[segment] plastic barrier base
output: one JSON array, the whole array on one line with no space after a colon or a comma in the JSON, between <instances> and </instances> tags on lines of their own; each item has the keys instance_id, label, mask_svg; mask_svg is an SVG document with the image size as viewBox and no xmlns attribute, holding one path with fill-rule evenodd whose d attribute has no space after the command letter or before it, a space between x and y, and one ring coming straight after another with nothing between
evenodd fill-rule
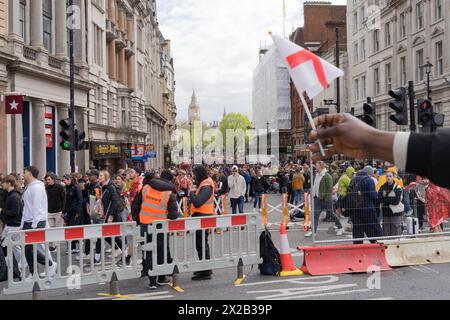
<instances>
[{"instance_id":1,"label":"plastic barrier base","mask_svg":"<svg viewBox=\"0 0 450 320\"><path fill-rule=\"evenodd\" d=\"M441 236L440 237L408 239L384 241L381 243L385 246L386 254L386 260L391 267L395 267L415 265L431 264L438 263L446 263L450 262L450 237Z\"/></svg>"},{"instance_id":2,"label":"plastic barrier base","mask_svg":"<svg viewBox=\"0 0 450 320\"><path fill-rule=\"evenodd\" d=\"M304 274L304 272L302 270L298 269L294 270L288 271L281 271L279 275L280 277L291 276L299 276Z\"/></svg>"},{"instance_id":3,"label":"plastic barrier base","mask_svg":"<svg viewBox=\"0 0 450 320\"><path fill-rule=\"evenodd\" d=\"M381 244L362 244L358 245L347 245L325 246L303 247L296 248L304 252L304 261L301 270L311 275L325 275L351 273L364 273L374 271L383 271L392 270L386 262L384 246Z\"/></svg>"}]
</instances>

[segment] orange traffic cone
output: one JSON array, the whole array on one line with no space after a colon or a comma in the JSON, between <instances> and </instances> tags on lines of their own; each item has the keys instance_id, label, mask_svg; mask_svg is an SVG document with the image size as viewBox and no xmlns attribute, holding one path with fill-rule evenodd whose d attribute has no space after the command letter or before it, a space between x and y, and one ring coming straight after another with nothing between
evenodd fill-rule
<instances>
[{"instance_id":1,"label":"orange traffic cone","mask_svg":"<svg viewBox=\"0 0 450 320\"><path fill-rule=\"evenodd\" d=\"M303 272L297 268L294 264L292 256L290 250L288 239L286 232L286 226L282 224L280 227L280 254L282 269L280 276L294 276L303 275Z\"/></svg>"}]
</instances>

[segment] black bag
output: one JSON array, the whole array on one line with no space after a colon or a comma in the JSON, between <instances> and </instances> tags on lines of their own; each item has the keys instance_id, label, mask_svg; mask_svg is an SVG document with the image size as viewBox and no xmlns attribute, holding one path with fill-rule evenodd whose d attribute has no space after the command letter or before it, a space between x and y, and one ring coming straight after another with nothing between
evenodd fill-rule
<instances>
[{"instance_id":1,"label":"black bag","mask_svg":"<svg viewBox=\"0 0 450 320\"><path fill-rule=\"evenodd\" d=\"M280 255L271 238L271 234L266 227L265 230L261 233L260 238L260 257L264 260L258 267L261 274L266 275L279 275L282 269Z\"/></svg>"},{"instance_id":2,"label":"black bag","mask_svg":"<svg viewBox=\"0 0 450 320\"><path fill-rule=\"evenodd\" d=\"M346 209L343 213L344 217L348 217L351 210L353 211L362 208L364 203L363 199L363 195L361 191L361 184L364 180L368 178L369 177L365 177L361 179L352 179L348 188L347 191L344 202L344 208Z\"/></svg>"}]
</instances>

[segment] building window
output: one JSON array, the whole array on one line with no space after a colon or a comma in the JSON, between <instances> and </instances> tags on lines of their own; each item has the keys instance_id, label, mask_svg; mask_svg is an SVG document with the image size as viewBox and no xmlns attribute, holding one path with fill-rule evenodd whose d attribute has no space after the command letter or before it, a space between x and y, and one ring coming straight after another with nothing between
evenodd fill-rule
<instances>
[{"instance_id":1,"label":"building window","mask_svg":"<svg viewBox=\"0 0 450 320\"><path fill-rule=\"evenodd\" d=\"M365 22L366 18L365 6L362 6L360 9L360 20L361 26L363 26Z\"/></svg>"},{"instance_id":2,"label":"building window","mask_svg":"<svg viewBox=\"0 0 450 320\"><path fill-rule=\"evenodd\" d=\"M421 49L416 52L416 77L417 81L423 81L424 79L424 67L423 69L424 61L424 51L425 50Z\"/></svg>"},{"instance_id":3,"label":"building window","mask_svg":"<svg viewBox=\"0 0 450 320\"><path fill-rule=\"evenodd\" d=\"M367 97L366 86L366 76L362 76L361 81L361 97L362 99L366 97Z\"/></svg>"},{"instance_id":4,"label":"building window","mask_svg":"<svg viewBox=\"0 0 450 320\"><path fill-rule=\"evenodd\" d=\"M43 41L45 49L47 49L50 53L52 50L52 0L43 0Z\"/></svg>"},{"instance_id":5,"label":"building window","mask_svg":"<svg viewBox=\"0 0 450 320\"><path fill-rule=\"evenodd\" d=\"M421 1L416 4L416 24L417 30L422 30L424 27L424 5L423 1Z\"/></svg>"},{"instance_id":6,"label":"building window","mask_svg":"<svg viewBox=\"0 0 450 320\"><path fill-rule=\"evenodd\" d=\"M391 45L391 31L390 24L389 22L385 24L385 47L387 47Z\"/></svg>"},{"instance_id":7,"label":"building window","mask_svg":"<svg viewBox=\"0 0 450 320\"><path fill-rule=\"evenodd\" d=\"M407 80L406 67L406 57L401 57L400 60L400 79L401 85L406 85Z\"/></svg>"},{"instance_id":8,"label":"building window","mask_svg":"<svg viewBox=\"0 0 450 320\"><path fill-rule=\"evenodd\" d=\"M377 68L375 69L374 70L374 90L375 94L379 94L380 92L380 88L379 73L379 69Z\"/></svg>"},{"instance_id":9,"label":"building window","mask_svg":"<svg viewBox=\"0 0 450 320\"><path fill-rule=\"evenodd\" d=\"M138 81L138 88L141 92L143 89L143 68L142 64L138 63L137 73Z\"/></svg>"},{"instance_id":10,"label":"building window","mask_svg":"<svg viewBox=\"0 0 450 320\"><path fill-rule=\"evenodd\" d=\"M94 63L102 67L103 65L103 31L100 27L95 24L93 24L93 30L94 50Z\"/></svg>"},{"instance_id":11,"label":"building window","mask_svg":"<svg viewBox=\"0 0 450 320\"><path fill-rule=\"evenodd\" d=\"M362 39L361 42L361 61L364 61L366 58L366 50L365 39Z\"/></svg>"},{"instance_id":12,"label":"building window","mask_svg":"<svg viewBox=\"0 0 450 320\"><path fill-rule=\"evenodd\" d=\"M443 0L435 0L435 16L436 20L439 20L443 18Z\"/></svg>"},{"instance_id":13,"label":"building window","mask_svg":"<svg viewBox=\"0 0 450 320\"><path fill-rule=\"evenodd\" d=\"M355 101L358 101L359 99L359 79L355 79L354 82L354 95Z\"/></svg>"},{"instance_id":14,"label":"building window","mask_svg":"<svg viewBox=\"0 0 450 320\"><path fill-rule=\"evenodd\" d=\"M375 29L373 33L374 47L374 51L375 53L379 51L380 48L379 43L379 31L377 28L376 31Z\"/></svg>"},{"instance_id":15,"label":"building window","mask_svg":"<svg viewBox=\"0 0 450 320\"><path fill-rule=\"evenodd\" d=\"M402 39L406 37L407 28L406 21L406 14L404 13L403 12L400 16L400 39Z\"/></svg>"},{"instance_id":16,"label":"building window","mask_svg":"<svg viewBox=\"0 0 450 320\"><path fill-rule=\"evenodd\" d=\"M392 89L392 78L391 65L389 62L385 67L385 72L386 88L386 92L387 92Z\"/></svg>"},{"instance_id":17,"label":"building window","mask_svg":"<svg viewBox=\"0 0 450 320\"><path fill-rule=\"evenodd\" d=\"M19 7L19 18L20 30L20 34L23 40L26 41L26 0L20 0Z\"/></svg>"},{"instance_id":18,"label":"building window","mask_svg":"<svg viewBox=\"0 0 450 320\"><path fill-rule=\"evenodd\" d=\"M358 30L358 14L356 11L353 16L353 30L355 34Z\"/></svg>"},{"instance_id":19,"label":"building window","mask_svg":"<svg viewBox=\"0 0 450 320\"><path fill-rule=\"evenodd\" d=\"M439 76L443 75L443 45L442 41L436 43L436 75Z\"/></svg>"},{"instance_id":20,"label":"building window","mask_svg":"<svg viewBox=\"0 0 450 320\"><path fill-rule=\"evenodd\" d=\"M354 64L358 64L358 43L355 43L354 46Z\"/></svg>"},{"instance_id":21,"label":"building window","mask_svg":"<svg viewBox=\"0 0 450 320\"><path fill-rule=\"evenodd\" d=\"M107 125L112 126L114 126L113 111L113 93L109 91L108 90L107 97Z\"/></svg>"},{"instance_id":22,"label":"building window","mask_svg":"<svg viewBox=\"0 0 450 320\"><path fill-rule=\"evenodd\" d=\"M94 102L93 100L95 112L95 122L98 124L103 124L103 91L102 93L103 89L101 86L99 86L95 89L94 98Z\"/></svg>"}]
</instances>

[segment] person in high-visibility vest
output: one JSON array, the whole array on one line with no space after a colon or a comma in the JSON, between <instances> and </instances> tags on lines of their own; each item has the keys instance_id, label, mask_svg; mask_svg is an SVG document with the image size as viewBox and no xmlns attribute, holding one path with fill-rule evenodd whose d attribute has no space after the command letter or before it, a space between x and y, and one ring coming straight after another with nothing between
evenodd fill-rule
<instances>
[{"instance_id":1,"label":"person in high-visibility vest","mask_svg":"<svg viewBox=\"0 0 450 320\"><path fill-rule=\"evenodd\" d=\"M178 218L177 194L173 182L172 184L173 177L170 171L166 170L161 173L160 177L155 177L155 174L146 174L143 182L144 186L135 199L132 205L132 214L133 218L141 227L141 237L146 235L147 243L152 241L152 236L147 233L149 225L158 221L169 219L173 220ZM164 236L166 236L167 242L167 262L171 263L172 260L169 249L169 235L158 234L156 241L157 243L157 264L164 264ZM143 276L147 275L153 264L151 251L145 251L143 259ZM149 277L149 289L156 289L158 285L164 285L170 282L165 276L159 276L158 278L154 277Z\"/></svg>"},{"instance_id":2,"label":"person in high-visibility vest","mask_svg":"<svg viewBox=\"0 0 450 320\"><path fill-rule=\"evenodd\" d=\"M202 166L198 166L192 170L198 187L195 191L191 191L189 197L191 204L191 217L201 217L214 215L215 212L214 207L215 183L208 175L206 168ZM206 270L204 271L195 272L192 280L211 280L212 270ZM198 230L196 233L196 249L200 260L203 260L202 249L203 249L202 242L202 231ZM205 259L210 259L210 250L208 242L208 237L209 235L208 230L204 230L205 243Z\"/></svg>"}]
</instances>

